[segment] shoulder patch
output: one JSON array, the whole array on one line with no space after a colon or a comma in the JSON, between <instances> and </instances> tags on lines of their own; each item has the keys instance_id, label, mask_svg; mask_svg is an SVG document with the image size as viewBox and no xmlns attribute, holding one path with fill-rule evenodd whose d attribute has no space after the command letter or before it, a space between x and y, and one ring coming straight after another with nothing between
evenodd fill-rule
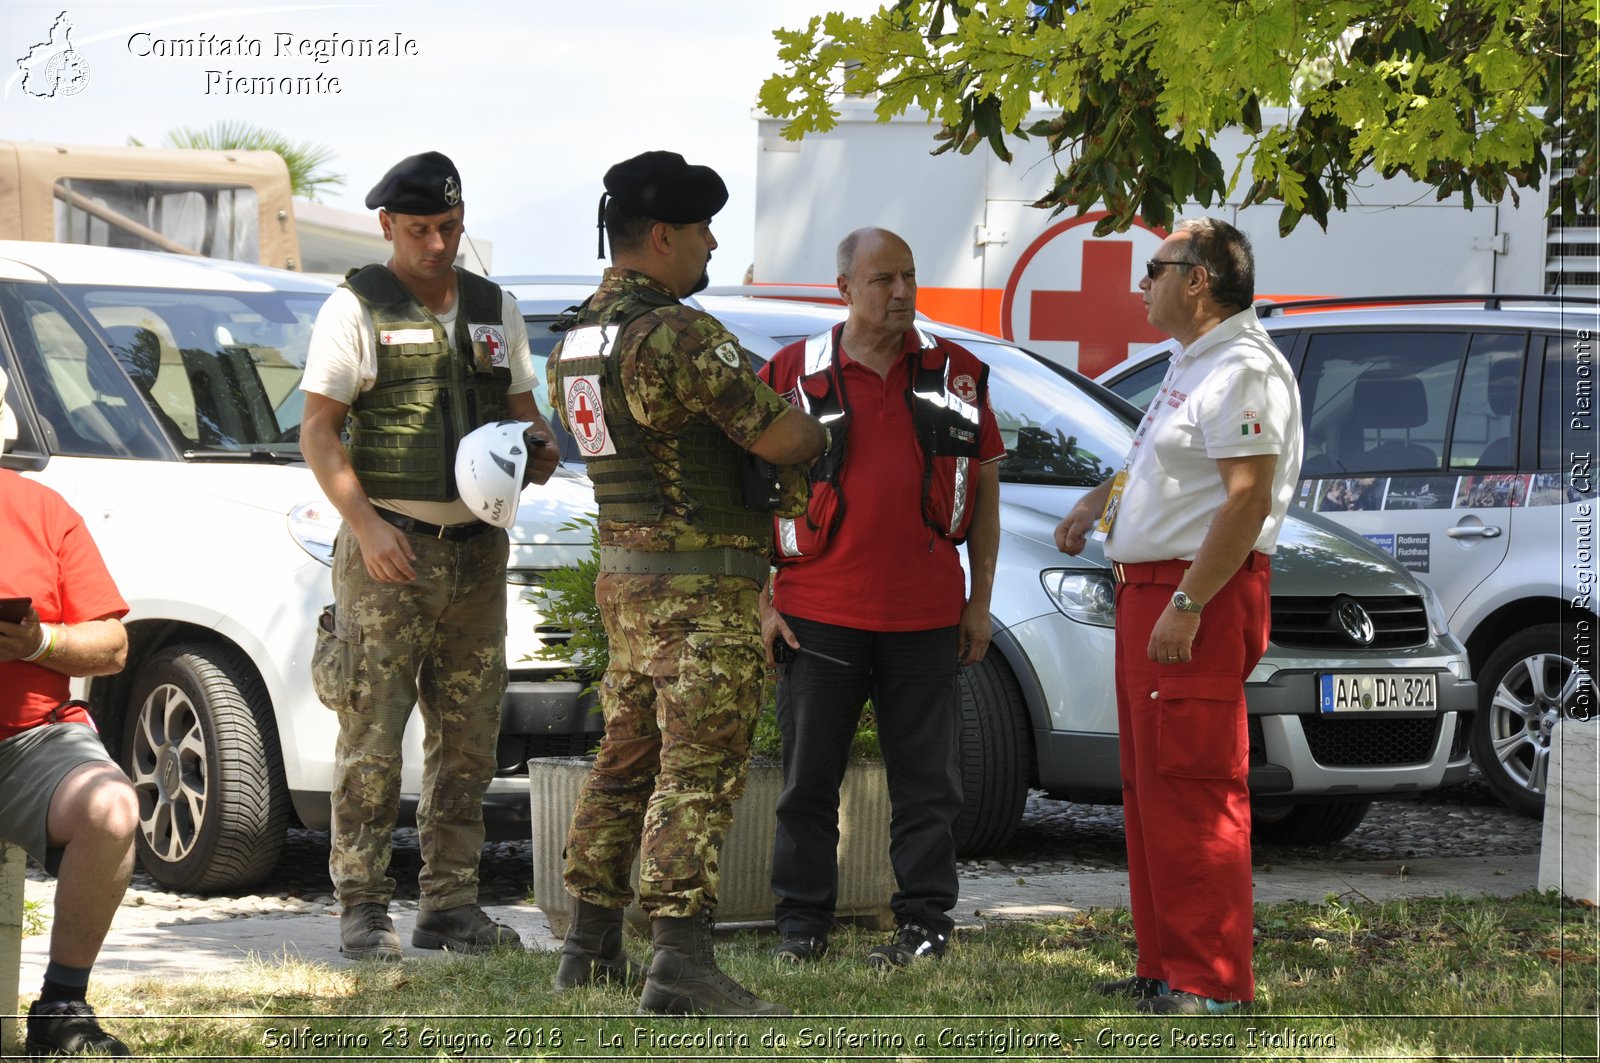
<instances>
[{"instance_id":1,"label":"shoulder patch","mask_svg":"<svg viewBox=\"0 0 1600 1063\"><path fill-rule=\"evenodd\" d=\"M714 352L720 360L731 368L737 368L740 363L739 349L736 343L732 341L726 341L717 346Z\"/></svg>"}]
</instances>

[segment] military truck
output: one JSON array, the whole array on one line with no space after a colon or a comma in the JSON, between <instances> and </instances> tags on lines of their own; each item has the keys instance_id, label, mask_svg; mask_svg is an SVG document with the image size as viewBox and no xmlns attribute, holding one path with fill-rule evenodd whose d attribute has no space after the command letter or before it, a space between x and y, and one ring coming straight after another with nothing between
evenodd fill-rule
<instances>
[{"instance_id":1,"label":"military truck","mask_svg":"<svg viewBox=\"0 0 1600 1063\"><path fill-rule=\"evenodd\" d=\"M269 151L219 151L106 146L83 146L30 141L0 141L0 238L165 251L297 270L304 269L288 170L280 155Z\"/></svg>"}]
</instances>

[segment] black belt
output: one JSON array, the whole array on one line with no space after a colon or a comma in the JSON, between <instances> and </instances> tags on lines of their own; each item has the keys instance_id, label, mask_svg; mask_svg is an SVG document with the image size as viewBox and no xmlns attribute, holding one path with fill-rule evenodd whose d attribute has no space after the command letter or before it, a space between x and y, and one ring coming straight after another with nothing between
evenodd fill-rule
<instances>
[{"instance_id":1,"label":"black belt","mask_svg":"<svg viewBox=\"0 0 1600 1063\"><path fill-rule=\"evenodd\" d=\"M771 565L766 558L748 551L731 548L714 548L695 551L644 551L612 546L603 546L599 548L600 570L604 572L638 574L705 574L740 576L753 580L759 586L766 584Z\"/></svg>"},{"instance_id":2,"label":"black belt","mask_svg":"<svg viewBox=\"0 0 1600 1063\"><path fill-rule=\"evenodd\" d=\"M447 541L461 541L474 538L497 527L477 520L455 525L437 525L410 517L379 507L374 507L378 515L386 522L406 532Z\"/></svg>"}]
</instances>

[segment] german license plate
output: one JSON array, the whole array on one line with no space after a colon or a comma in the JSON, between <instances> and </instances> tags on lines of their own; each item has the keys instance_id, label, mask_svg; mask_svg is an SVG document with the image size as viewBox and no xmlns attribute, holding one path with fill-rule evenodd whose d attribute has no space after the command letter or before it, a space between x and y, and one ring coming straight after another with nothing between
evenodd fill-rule
<instances>
[{"instance_id":1,"label":"german license plate","mask_svg":"<svg viewBox=\"0 0 1600 1063\"><path fill-rule=\"evenodd\" d=\"M1438 706L1437 677L1431 673L1325 673L1320 676L1320 712L1331 713L1381 711L1436 711Z\"/></svg>"}]
</instances>

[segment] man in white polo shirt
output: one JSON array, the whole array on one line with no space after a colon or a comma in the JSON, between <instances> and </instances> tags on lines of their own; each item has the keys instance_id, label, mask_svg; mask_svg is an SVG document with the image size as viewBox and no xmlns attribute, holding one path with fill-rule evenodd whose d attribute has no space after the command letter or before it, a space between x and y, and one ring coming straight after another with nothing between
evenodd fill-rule
<instances>
[{"instance_id":1,"label":"man in white polo shirt","mask_svg":"<svg viewBox=\"0 0 1600 1063\"><path fill-rule=\"evenodd\" d=\"M1253 311L1254 265L1248 239L1228 223L1210 218L1182 222L1148 263L1141 283L1150 322L1178 341L1167 376L1144 416L1121 472L1083 497L1055 529L1058 548L1071 555L1081 551L1089 535L1102 538L1116 577L1116 674L1125 824L1138 963L1133 976L1099 985L1100 993L1133 997L1138 1011L1155 1014L1204 1014L1234 1010L1254 998L1247 729L1244 681L1264 652L1270 631L1269 564L1297 479L1304 446L1295 378Z\"/></svg>"}]
</instances>

